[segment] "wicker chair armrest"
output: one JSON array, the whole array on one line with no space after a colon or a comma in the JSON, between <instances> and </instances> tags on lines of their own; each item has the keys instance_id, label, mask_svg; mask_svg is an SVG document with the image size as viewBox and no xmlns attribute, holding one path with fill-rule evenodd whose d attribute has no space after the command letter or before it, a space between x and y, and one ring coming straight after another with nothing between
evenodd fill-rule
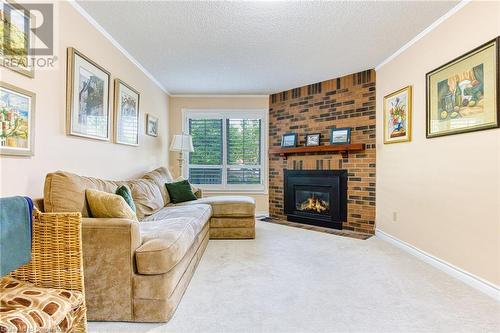
<instances>
[{"instance_id":1,"label":"wicker chair armrest","mask_svg":"<svg viewBox=\"0 0 500 333\"><path fill-rule=\"evenodd\" d=\"M59 288L84 292L84 286L81 232L81 213L42 213L35 208L32 229L32 260L27 264L10 273L10 275L19 280L30 282L39 287L50 288Z\"/></svg>"}]
</instances>

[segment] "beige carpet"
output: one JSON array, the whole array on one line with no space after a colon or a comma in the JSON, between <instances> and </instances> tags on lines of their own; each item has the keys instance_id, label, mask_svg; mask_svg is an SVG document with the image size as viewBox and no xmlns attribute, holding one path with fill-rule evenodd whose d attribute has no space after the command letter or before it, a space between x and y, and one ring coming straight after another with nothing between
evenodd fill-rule
<instances>
[{"instance_id":1,"label":"beige carpet","mask_svg":"<svg viewBox=\"0 0 500 333\"><path fill-rule=\"evenodd\" d=\"M89 323L89 332L317 332L500 332L500 304L486 296L412 256L374 237L365 241L263 222L257 222L257 240L237 241L210 241L206 252L172 320L167 324Z\"/></svg>"}]
</instances>

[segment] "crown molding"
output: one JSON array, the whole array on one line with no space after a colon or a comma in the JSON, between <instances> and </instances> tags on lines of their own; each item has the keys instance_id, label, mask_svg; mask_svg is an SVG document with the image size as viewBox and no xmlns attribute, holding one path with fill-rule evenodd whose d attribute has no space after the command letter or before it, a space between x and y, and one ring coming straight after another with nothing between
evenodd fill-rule
<instances>
[{"instance_id":1,"label":"crown molding","mask_svg":"<svg viewBox=\"0 0 500 333\"><path fill-rule=\"evenodd\" d=\"M81 15L95 28L105 37L130 61L140 70L153 82L163 91L168 95L170 95L169 93L163 85L147 70L116 40L84 9L74 0L68 0L69 4Z\"/></svg>"},{"instance_id":2,"label":"crown molding","mask_svg":"<svg viewBox=\"0 0 500 333\"><path fill-rule=\"evenodd\" d=\"M385 65L394 59L399 55L409 48L418 41L428 34L442 23L461 9L470 2L473 0L462 0L450 10L438 19L399 49L398 50L375 67L376 72Z\"/></svg>"},{"instance_id":3,"label":"crown molding","mask_svg":"<svg viewBox=\"0 0 500 333\"><path fill-rule=\"evenodd\" d=\"M170 94L170 97L175 98L269 98L269 95L246 95L242 94L236 95L226 95L206 94Z\"/></svg>"}]
</instances>

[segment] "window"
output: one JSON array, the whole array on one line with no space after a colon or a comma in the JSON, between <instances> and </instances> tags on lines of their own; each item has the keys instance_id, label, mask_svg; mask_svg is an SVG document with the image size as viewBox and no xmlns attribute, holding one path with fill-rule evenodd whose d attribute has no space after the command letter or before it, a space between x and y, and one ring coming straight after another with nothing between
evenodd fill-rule
<instances>
[{"instance_id":1,"label":"window","mask_svg":"<svg viewBox=\"0 0 500 333\"><path fill-rule=\"evenodd\" d=\"M194 152L190 153L187 162L186 169L189 180L194 184L198 184L207 190L222 191L253 191L260 192L265 190L265 167L263 155L266 132L265 122L267 112L258 110L238 111L186 110L184 114L185 120L185 130L192 135L193 140Z\"/></svg>"}]
</instances>

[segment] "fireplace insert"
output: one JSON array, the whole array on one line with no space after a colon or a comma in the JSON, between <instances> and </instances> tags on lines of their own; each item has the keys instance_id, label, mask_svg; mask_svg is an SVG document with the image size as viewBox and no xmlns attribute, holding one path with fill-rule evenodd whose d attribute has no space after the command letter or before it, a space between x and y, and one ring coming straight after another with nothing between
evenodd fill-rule
<instances>
[{"instance_id":1,"label":"fireplace insert","mask_svg":"<svg viewBox=\"0 0 500 333\"><path fill-rule=\"evenodd\" d=\"M338 229L342 229L342 222L347 220L347 170L290 170L284 169L284 211L289 221L309 224Z\"/></svg>"}]
</instances>

